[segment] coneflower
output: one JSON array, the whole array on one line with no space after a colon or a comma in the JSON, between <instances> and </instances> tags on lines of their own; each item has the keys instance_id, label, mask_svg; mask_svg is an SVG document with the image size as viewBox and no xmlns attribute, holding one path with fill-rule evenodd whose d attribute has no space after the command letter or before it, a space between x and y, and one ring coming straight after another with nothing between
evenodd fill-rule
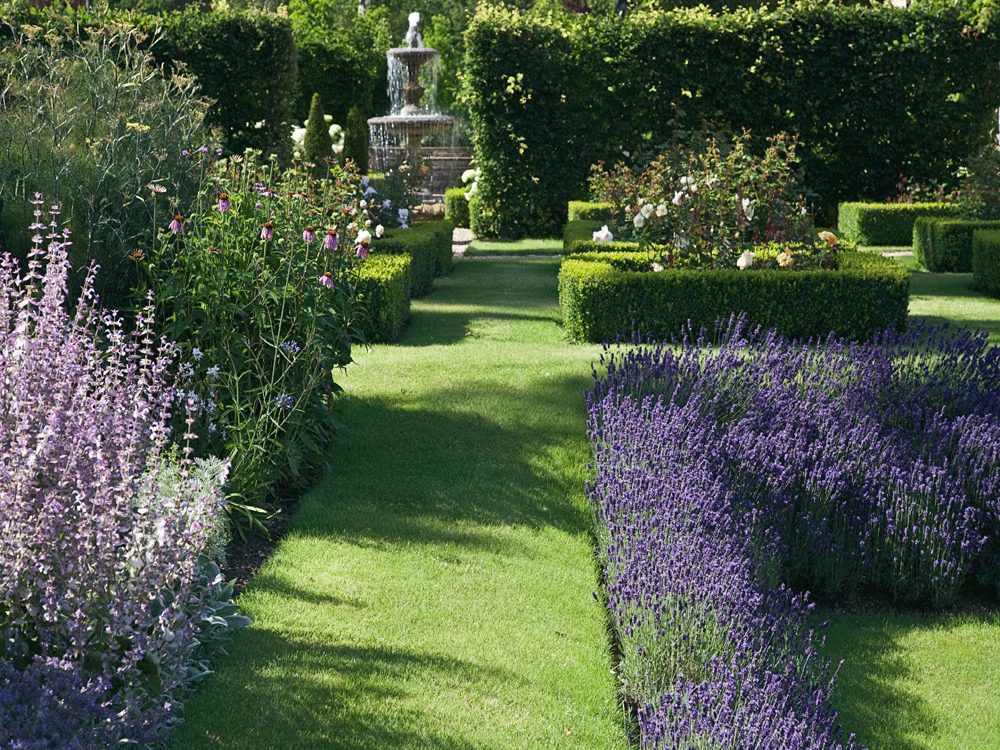
<instances>
[{"instance_id":1,"label":"coneflower","mask_svg":"<svg viewBox=\"0 0 1000 750\"><path fill-rule=\"evenodd\" d=\"M306 226L304 230L302 236L304 242L309 243L315 241L316 237L314 227L310 226Z\"/></svg>"},{"instance_id":2,"label":"coneflower","mask_svg":"<svg viewBox=\"0 0 1000 750\"><path fill-rule=\"evenodd\" d=\"M227 193L221 193L218 198L217 209L220 213L224 213L230 210L232 208L229 196Z\"/></svg>"},{"instance_id":3,"label":"coneflower","mask_svg":"<svg viewBox=\"0 0 1000 750\"><path fill-rule=\"evenodd\" d=\"M182 215L178 214L174 216L172 223L170 223L169 228L172 233L176 235L183 234L184 228L183 226L184 218Z\"/></svg>"},{"instance_id":4,"label":"coneflower","mask_svg":"<svg viewBox=\"0 0 1000 750\"><path fill-rule=\"evenodd\" d=\"M260 234L260 236L263 241L268 242L273 239L273 222L269 221L263 225Z\"/></svg>"},{"instance_id":5,"label":"coneflower","mask_svg":"<svg viewBox=\"0 0 1000 750\"><path fill-rule=\"evenodd\" d=\"M338 237L336 228L326 230L326 236L323 243L326 250L333 251L337 250L338 246Z\"/></svg>"}]
</instances>

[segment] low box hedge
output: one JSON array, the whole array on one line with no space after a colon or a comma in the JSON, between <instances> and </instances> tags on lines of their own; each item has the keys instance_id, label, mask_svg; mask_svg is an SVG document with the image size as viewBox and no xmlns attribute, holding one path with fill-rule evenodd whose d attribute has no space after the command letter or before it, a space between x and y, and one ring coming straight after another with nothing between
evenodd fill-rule
<instances>
[{"instance_id":1,"label":"low box hedge","mask_svg":"<svg viewBox=\"0 0 1000 750\"><path fill-rule=\"evenodd\" d=\"M590 220L599 222L598 227L602 224L606 224L612 219L613 209L613 204L605 202L575 201L568 201L568 221Z\"/></svg>"},{"instance_id":2,"label":"low box hedge","mask_svg":"<svg viewBox=\"0 0 1000 750\"><path fill-rule=\"evenodd\" d=\"M969 220L942 218L922 217L915 221L912 235L914 252L917 261L929 271L940 272L972 272L972 256L973 232L982 229L1000 229L1000 221Z\"/></svg>"},{"instance_id":3,"label":"low box hedge","mask_svg":"<svg viewBox=\"0 0 1000 750\"><path fill-rule=\"evenodd\" d=\"M734 313L745 312L751 322L778 329L786 335L797 338L824 336L831 332L860 340L887 328L903 329L907 320L909 281L907 269L877 254L843 252L838 270L757 270L688 270L646 271L648 255L634 252L604 252L575 255L562 260L559 277L559 297L566 334L574 340L591 342L612 341L636 331L659 338L677 337L688 322L697 328L710 325Z\"/></svg>"},{"instance_id":4,"label":"low box hedge","mask_svg":"<svg viewBox=\"0 0 1000 750\"><path fill-rule=\"evenodd\" d=\"M582 219L569 221L563 230L563 246L566 253L609 252L623 252L634 251L638 249L638 243L629 241L615 241L608 243L598 243L593 240L593 233L609 222L605 220L587 220Z\"/></svg>"},{"instance_id":5,"label":"low box hedge","mask_svg":"<svg viewBox=\"0 0 1000 750\"><path fill-rule=\"evenodd\" d=\"M445 194L445 219L450 222L456 227L470 228L470 217L469 200L465 198L466 189L462 187L455 187L446 189Z\"/></svg>"},{"instance_id":6,"label":"low box hedge","mask_svg":"<svg viewBox=\"0 0 1000 750\"><path fill-rule=\"evenodd\" d=\"M912 243L914 221L919 217L958 218L958 207L954 204L939 202L896 204L857 202L840 203L838 210L838 230L845 238L862 245L873 246L904 246Z\"/></svg>"},{"instance_id":7,"label":"low box hedge","mask_svg":"<svg viewBox=\"0 0 1000 750\"><path fill-rule=\"evenodd\" d=\"M434 277L448 274L452 265L452 239L453 225L447 221L428 221L415 224L407 229L396 228L387 230L382 238L373 245L374 252L386 254L409 254L413 260L410 269L410 297L417 298L424 296L432 290Z\"/></svg>"},{"instance_id":8,"label":"low box hedge","mask_svg":"<svg viewBox=\"0 0 1000 750\"><path fill-rule=\"evenodd\" d=\"M1000 298L1000 230L978 230L973 233L972 271L974 288L991 296Z\"/></svg>"},{"instance_id":9,"label":"low box hedge","mask_svg":"<svg viewBox=\"0 0 1000 750\"><path fill-rule=\"evenodd\" d=\"M361 320L361 328L367 342L392 342L398 338L409 316L410 306L410 278L412 259L408 254L383 255L375 252L358 268L357 283L357 295L364 311Z\"/></svg>"}]
</instances>

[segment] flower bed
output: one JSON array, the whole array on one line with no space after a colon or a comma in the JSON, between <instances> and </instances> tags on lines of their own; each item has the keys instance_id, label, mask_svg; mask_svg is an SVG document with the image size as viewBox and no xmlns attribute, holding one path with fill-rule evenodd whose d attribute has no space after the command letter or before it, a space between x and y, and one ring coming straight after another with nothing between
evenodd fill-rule
<instances>
[{"instance_id":1,"label":"flower bed","mask_svg":"<svg viewBox=\"0 0 1000 750\"><path fill-rule=\"evenodd\" d=\"M914 221L919 217L945 218L958 216L959 208L956 204L939 202L931 203L880 203L847 202L839 204L838 215L838 230L849 240L868 246L906 246L912 243Z\"/></svg>"},{"instance_id":2,"label":"flower bed","mask_svg":"<svg viewBox=\"0 0 1000 750\"><path fill-rule=\"evenodd\" d=\"M1000 229L1000 221L971 220L924 217L917 219L914 223L912 239L915 257L927 270L937 272L972 272L972 248L973 232L982 229Z\"/></svg>"},{"instance_id":3,"label":"flower bed","mask_svg":"<svg viewBox=\"0 0 1000 750\"><path fill-rule=\"evenodd\" d=\"M749 269L745 270L682 269L652 270L654 261L648 252L604 252L573 255L562 260L559 277L559 294L565 332L574 340L595 342L615 340L635 330L646 336L676 337L689 322L696 327L713 325L716 320L743 311L751 322L776 328L793 337L825 336L831 332L860 340L887 328L902 328L906 325L909 289L908 273L902 266L879 256L854 252L839 253L836 270Z\"/></svg>"},{"instance_id":4,"label":"flower bed","mask_svg":"<svg viewBox=\"0 0 1000 750\"><path fill-rule=\"evenodd\" d=\"M0 555L0 748L99 748L144 746L161 738L178 713L181 701L208 669L208 660L228 631L247 624L231 604L232 588L224 583L216 565L227 537L222 488L229 466L219 460L190 461L191 421L177 436L181 446L170 445L169 419L177 400L172 377L176 348L154 335L151 310L143 311L133 324L95 306L92 273L71 313L67 312L68 238L54 220L48 226L48 250L41 249L46 228L36 205L35 240L25 269L5 257L0 262L0 505L3 521Z\"/></svg>"},{"instance_id":5,"label":"flower bed","mask_svg":"<svg viewBox=\"0 0 1000 750\"><path fill-rule=\"evenodd\" d=\"M965 587L988 582L996 596L1000 480L1000 351L989 347L984 336L946 336L940 331L912 331L857 345L832 337L806 348L775 333L756 333L737 321L724 331L717 346L703 337L678 349L655 344L613 354L588 397L596 475L589 484L612 627L621 652L622 692L637 709L642 748L848 748L828 703L833 680L816 652L816 639L807 622L810 606L801 589L840 599L860 592L928 606L947 606Z\"/></svg>"}]
</instances>

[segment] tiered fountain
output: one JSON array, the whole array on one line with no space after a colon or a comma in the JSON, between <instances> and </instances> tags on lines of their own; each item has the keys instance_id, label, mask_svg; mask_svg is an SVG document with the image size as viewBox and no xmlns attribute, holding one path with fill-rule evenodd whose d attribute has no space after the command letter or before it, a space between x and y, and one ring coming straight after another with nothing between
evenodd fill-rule
<instances>
[{"instance_id":1,"label":"tiered fountain","mask_svg":"<svg viewBox=\"0 0 1000 750\"><path fill-rule=\"evenodd\" d=\"M378 168L385 169L399 165L390 163L393 154L402 146L402 157L415 169L420 167L420 149L423 138L455 127L455 118L425 108L420 105L425 89L420 83L419 75L421 66L440 57L440 53L435 49L423 46L419 29L420 13L409 13L409 28L404 39L404 46L388 50L390 100L393 104L390 115L368 119L372 144Z\"/></svg>"}]
</instances>

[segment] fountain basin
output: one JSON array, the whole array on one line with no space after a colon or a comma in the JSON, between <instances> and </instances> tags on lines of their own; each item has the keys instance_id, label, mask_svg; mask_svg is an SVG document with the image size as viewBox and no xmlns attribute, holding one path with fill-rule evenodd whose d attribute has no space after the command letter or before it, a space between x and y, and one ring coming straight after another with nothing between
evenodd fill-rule
<instances>
[{"instance_id":1,"label":"fountain basin","mask_svg":"<svg viewBox=\"0 0 1000 750\"><path fill-rule=\"evenodd\" d=\"M395 58L409 64L413 64L419 66L427 62L440 56L440 54L436 49L423 47L398 47L387 50L387 57Z\"/></svg>"},{"instance_id":2,"label":"fountain basin","mask_svg":"<svg viewBox=\"0 0 1000 750\"><path fill-rule=\"evenodd\" d=\"M374 129L381 129L392 136L424 136L437 133L454 126L455 118L447 115L427 113L421 114L405 114L374 117L368 120L369 126Z\"/></svg>"}]
</instances>

